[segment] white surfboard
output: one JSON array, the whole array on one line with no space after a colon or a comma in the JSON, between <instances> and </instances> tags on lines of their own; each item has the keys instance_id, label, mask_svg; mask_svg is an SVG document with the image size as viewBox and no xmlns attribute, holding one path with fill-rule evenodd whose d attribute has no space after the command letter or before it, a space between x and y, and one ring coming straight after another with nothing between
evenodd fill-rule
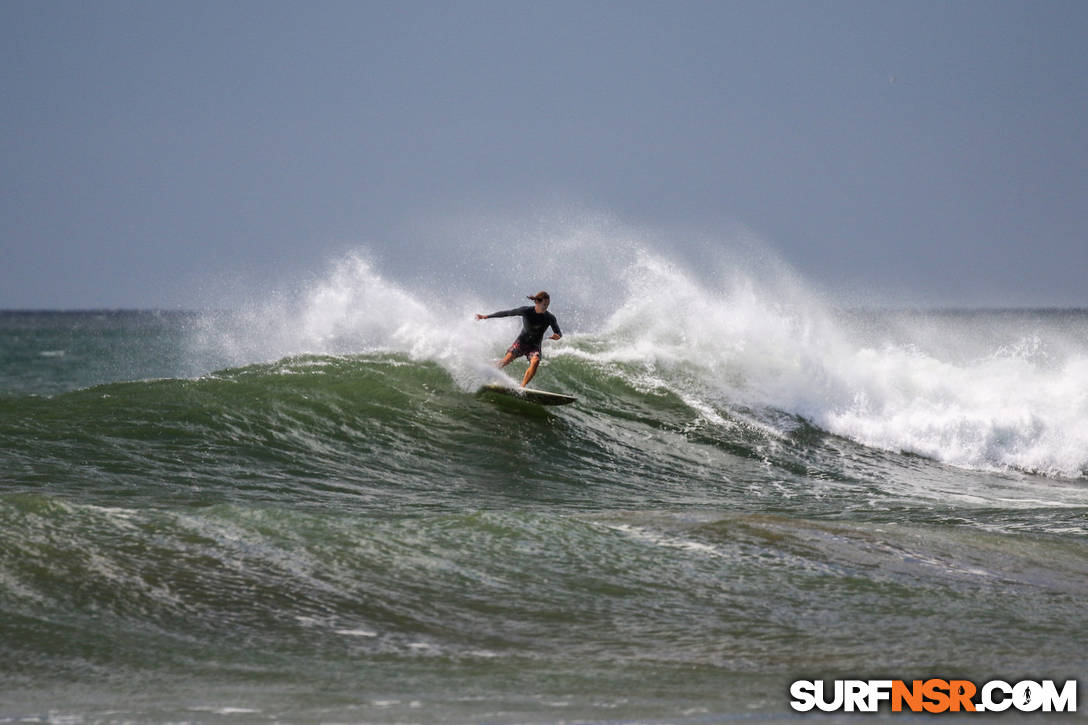
<instances>
[{"instance_id":1,"label":"white surfboard","mask_svg":"<svg viewBox=\"0 0 1088 725\"><path fill-rule=\"evenodd\" d=\"M576 402L576 398L568 395L530 388L512 387L497 383L483 385L478 392L483 393L494 393L511 396L542 405L564 405Z\"/></svg>"}]
</instances>

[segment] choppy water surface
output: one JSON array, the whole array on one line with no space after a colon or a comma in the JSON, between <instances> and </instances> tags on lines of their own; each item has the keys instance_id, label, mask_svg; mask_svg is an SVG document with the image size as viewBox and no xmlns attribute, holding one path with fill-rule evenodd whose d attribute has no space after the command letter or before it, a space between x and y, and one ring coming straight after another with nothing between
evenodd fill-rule
<instances>
[{"instance_id":1,"label":"choppy water surface","mask_svg":"<svg viewBox=\"0 0 1088 725\"><path fill-rule=\"evenodd\" d=\"M553 304L568 336L547 347L538 385L579 396L577 405L553 410L475 394L516 327L470 321L476 298L437 307L350 259L312 292L295 314L3 313L0 330L0 720L361 722L692 721L789 717L788 682L800 677L1071 678L1086 670L1088 557L1088 314L1074 311L896 313L826 312L750 285L709 286L658 257L642 254L623 269L623 298L593 320Z\"/></svg>"}]
</instances>

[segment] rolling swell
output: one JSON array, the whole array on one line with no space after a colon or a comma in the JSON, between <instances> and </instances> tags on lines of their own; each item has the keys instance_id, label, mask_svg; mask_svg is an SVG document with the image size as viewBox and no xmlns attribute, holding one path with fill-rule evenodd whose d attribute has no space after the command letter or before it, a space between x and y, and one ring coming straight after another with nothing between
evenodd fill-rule
<instances>
[{"instance_id":1,"label":"rolling swell","mask_svg":"<svg viewBox=\"0 0 1088 725\"><path fill-rule=\"evenodd\" d=\"M954 478L967 497L972 485L994 488L990 475L948 469L912 455L872 449L820 429L807 419L778 410L716 401L681 372L668 379L632 363L598 361L577 353L554 356L545 367L553 386L580 397L579 404L558 411L475 394L439 364L390 353L349 356L308 355L224 370L191 380L174 379L108 384L47 398L27 397L0 399L1 433L10 481L34 491L40 484L90 500L118 495L204 503L241 500L289 501L294 505L320 505L341 499L353 505L461 506L511 502L577 506L714 503L724 496L732 506L760 506L772 485L790 494L781 496L781 506L831 511L856 505L854 485L863 481L872 500L890 501L900 496L941 497L942 480ZM1013 475L1009 485L1031 495L1032 480ZM813 495L813 480L820 482L820 496Z\"/></svg>"},{"instance_id":2,"label":"rolling swell","mask_svg":"<svg viewBox=\"0 0 1088 725\"><path fill-rule=\"evenodd\" d=\"M652 254L624 260L605 313L574 320L561 344L548 345L539 385L579 396L577 405L547 409L474 393L499 375L490 363L509 341L510 329L471 321L478 304L450 293L440 316L417 295L352 259L292 309L258 308L233 316L49 315L0 320L8 362L0 402L0 630L0 719L118 721L459 722L721 720L783 715L788 682L798 677L962 673L974 679L1067 676L1088 666L1082 650L1088 498L1084 486L1084 313L835 316L795 297L743 284L719 289ZM128 359L149 336L154 350Z\"/></svg>"},{"instance_id":3,"label":"rolling swell","mask_svg":"<svg viewBox=\"0 0 1088 725\"><path fill-rule=\"evenodd\" d=\"M781 683L800 670L847 671L859 660L878 670L950 667L997 674L1010 666L1040 672L1056 663L1075 671L1084 661L1066 645L1081 632L1083 541L1041 539L1025 549L1022 537L930 523L894 526L707 508L651 512L565 509L374 512L284 506L252 501L201 506L97 506L40 494L5 495L0 511L0 655L21 665L9 680L23 696L67 707L68 701L45 694L59 687L86 712L89 701L71 688L73 680L107 688L146 720L203 707L231 705L287 719L323 719L330 711L355 720L511 720L564 701L583 717L675 715L683 703L699 703L717 713L736 712L738 700L758 709L778 710ZM967 648L955 644L974 620L991 636ZM332 687L346 699L307 704L304 693ZM125 719L114 710L91 716Z\"/></svg>"},{"instance_id":4,"label":"rolling swell","mask_svg":"<svg viewBox=\"0 0 1088 725\"><path fill-rule=\"evenodd\" d=\"M546 360L546 386L576 394L579 404L554 410L474 394L488 367L467 376L457 365L400 352L295 355L191 378L112 383L45 397L0 398L0 613L0 656L6 665L3 714L41 716L42 703L95 720L204 721L243 715L292 721L492 721L683 718L782 711L786 681L811 671L858 674L859 663L882 673L969 671L973 677L1084 669L1081 623L1086 499L1079 481L1011 472L974 471L860 444L750 395L754 369L722 366L716 379L702 363L657 353L647 363L608 337L576 339Z\"/></svg>"},{"instance_id":5,"label":"rolling swell","mask_svg":"<svg viewBox=\"0 0 1088 725\"><path fill-rule=\"evenodd\" d=\"M125 493L211 502L241 498L319 502L345 495L355 504L378 496L386 506L391 498L426 496L438 486L454 507L460 494L477 501L504 494L513 485L571 504L571 497L644 494L666 501L670 493L661 481L720 480L706 464L724 453L761 461L779 441L753 427L734 424L728 436L712 431L695 411L667 390L640 390L597 365L564 357L548 364L557 384L582 397L582 405L557 413L515 401L483 398L461 388L440 365L396 355L308 356L226 370L192 380L165 380L109 384L47 398L25 397L0 401L5 422L0 427L13 477L91 496Z\"/></svg>"}]
</instances>

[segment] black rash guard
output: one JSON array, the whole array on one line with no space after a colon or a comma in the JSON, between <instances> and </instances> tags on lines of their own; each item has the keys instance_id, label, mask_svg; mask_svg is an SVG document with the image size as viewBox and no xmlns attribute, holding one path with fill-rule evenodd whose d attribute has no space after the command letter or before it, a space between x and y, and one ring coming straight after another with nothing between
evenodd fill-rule
<instances>
[{"instance_id":1,"label":"black rash guard","mask_svg":"<svg viewBox=\"0 0 1088 725\"><path fill-rule=\"evenodd\" d=\"M555 334L562 335L555 316L549 312L537 313L534 306L525 306L514 309L492 313L487 318L509 317L516 316L522 317L523 328L517 339L518 343L531 348L540 348L546 329L550 326Z\"/></svg>"}]
</instances>

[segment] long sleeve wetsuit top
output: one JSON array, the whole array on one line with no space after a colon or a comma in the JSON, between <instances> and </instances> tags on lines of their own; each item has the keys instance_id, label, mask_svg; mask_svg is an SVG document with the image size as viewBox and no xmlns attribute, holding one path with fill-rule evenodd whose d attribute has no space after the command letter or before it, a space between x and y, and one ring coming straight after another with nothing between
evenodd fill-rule
<instances>
[{"instance_id":1,"label":"long sleeve wetsuit top","mask_svg":"<svg viewBox=\"0 0 1088 725\"><path fill-rule=\"evenodd\" d=\"M536 348L541 346L545 331L550 326L555 334L562 335L555 316L549 312L537 313L534 306L524 306L519 308L492 313L486 317L490 318L520 316L522 320L523 328L517 339L520 344Z\"/></svg>"}]
</instances>

